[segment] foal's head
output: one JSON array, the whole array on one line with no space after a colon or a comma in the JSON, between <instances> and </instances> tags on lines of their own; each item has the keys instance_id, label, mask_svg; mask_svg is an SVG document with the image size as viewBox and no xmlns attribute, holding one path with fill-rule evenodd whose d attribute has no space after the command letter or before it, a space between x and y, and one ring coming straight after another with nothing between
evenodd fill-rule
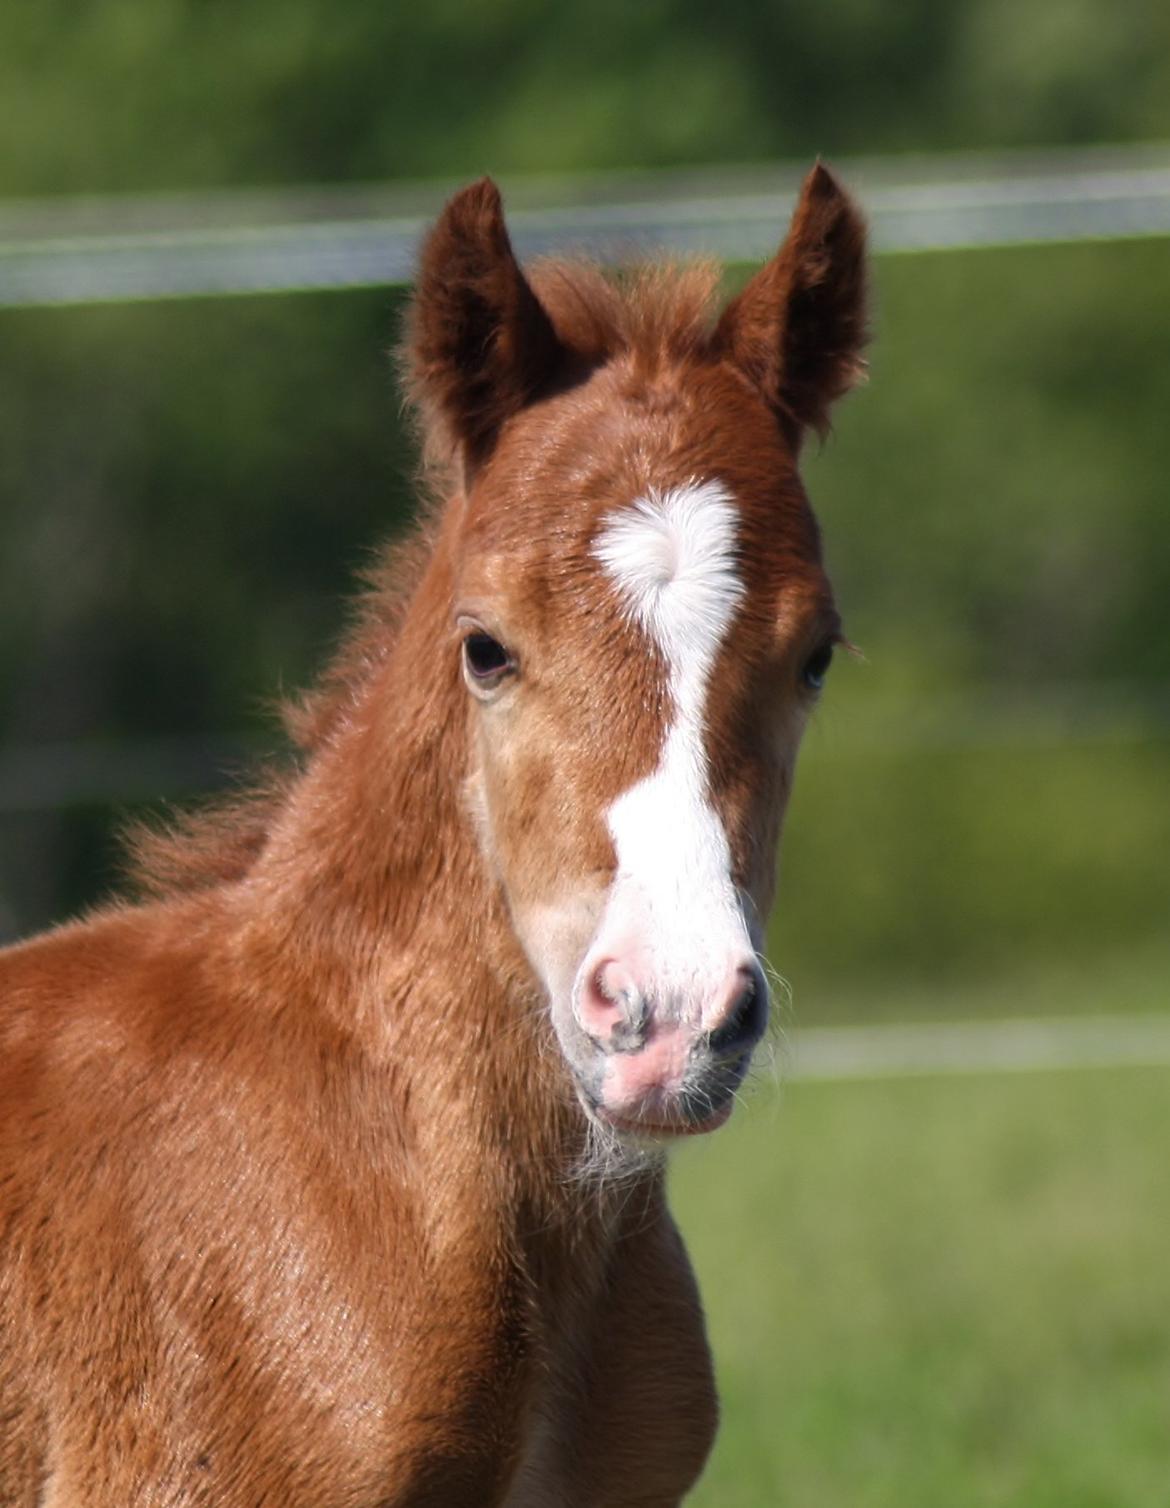
<instances>
[{"instance_id":1,"label":"foal's head","mask_svg":"<svg viewBox=\"0 0 1170 1508\"><path fill-rule=\"evenodd\" d=\"M775 851L802 730L824 679L840 631L814 521L796 470L803 432L825 429L830 404L857 379L863 335L863 227L855 208L820 166L806 180L786 243L715 322L709 313L716 281L709 269L658 270L615 286L590 267L548 264L526 278L512 254L495 186L484 180L452 200L425 246L409 344L413 382L431 430L455 458L460 478L451 649L472 706L468 801L485 859L501 887L516 934L549 1000L552 1024L579 1096L591 1116L611 1129L653 1135L705 1130L722 1122L766 1024L768 991L757 957L773 892Z\"/></svg>"}]
</instances>

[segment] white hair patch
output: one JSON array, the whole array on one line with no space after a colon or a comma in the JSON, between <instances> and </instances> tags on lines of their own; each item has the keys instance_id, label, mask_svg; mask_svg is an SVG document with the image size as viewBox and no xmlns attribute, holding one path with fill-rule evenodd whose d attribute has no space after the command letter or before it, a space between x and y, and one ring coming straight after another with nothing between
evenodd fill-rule
<instances>
[{"instance_id":1,"label":"white hair patch","mask_svg":"<svg viewBox=\"0 0 1170 1508\"><path fill-rule=\"evenodd\" d=\"M674 714L656 771L619 796L606 814L617 857L617 872L601 930L616 935L634 924L652 954L658 990L682 1010L703 983L712 986L753 948L731 877L731 856L724 827L710 801L704 723L710 675L745 590L734 567L739 513L728 490L719 482L707 482L647 495L611 517L595 547L595 554L621 595L627 615L646 631L666 659Z\"/></svg>"},{"instance_id":2,"label":"white hair patch","mask_svg":"<svg viewBox=\"0 0 1170 1508\"><path fill-rule=\"evenodd\" d=\"M708 674L744 590L733 568L738 513L725 486L711 481L644 497L612 518L595 546L595 553L624 598L629 613L655 640L671 667L671 689L678 701L685 692L702 694Z\"/></svg>"}]
</instances>

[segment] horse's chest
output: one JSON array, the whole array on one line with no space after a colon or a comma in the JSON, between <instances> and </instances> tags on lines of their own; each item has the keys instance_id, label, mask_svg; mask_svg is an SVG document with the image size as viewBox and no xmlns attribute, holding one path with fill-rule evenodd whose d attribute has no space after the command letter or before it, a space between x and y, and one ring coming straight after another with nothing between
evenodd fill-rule
<instances>
[{"instance_id":1,"label":"horse's chest","mask_svg":"<svg viewBox=\"0 0 1170 1508\"><path fill-rule=\"evenodd\" d=\"M412 1501L476 1505L495 1502L514 1465L517 1440L521 1432L530 1356L523 1304L516 1283L505 1276L485 1277L483 1267L451 1271L432 1270L404 1304L401 1293L351 1329L351 1368L340 1371L334 1391L335 1447L360 1476L372 1461L382 1462L381 1491L371 1501Z\"/></svg>"},{"instance_id":2,"label":"horse's chest","mask_svg":"<svg viewBox=\"0 0 1170 1508\"><path fill-rule=\"evenodd\" d=\"M498 1314L490 1310L472 1320L445 1305L439 1285L426 1312L386 1314L373 1306L317 1315L311 1325L296 1317L302 1338L297 1358L273 1358L262 1345L253 1357L242 1353L221 1380L221 1396L178 1451L190 1473L184 1491L201 1490L207 1497L179 1495L174 1501L272 1504L274 1508L313 1508L344 1503L349 1508L382 1508L387 1503L438 1504L470 1508L499 1502L515 1465L524 1391L519 1372L519 1354ZM244 1413L236 1395L245 1371L260 1406Z\"/></svg>"}]
</instances>

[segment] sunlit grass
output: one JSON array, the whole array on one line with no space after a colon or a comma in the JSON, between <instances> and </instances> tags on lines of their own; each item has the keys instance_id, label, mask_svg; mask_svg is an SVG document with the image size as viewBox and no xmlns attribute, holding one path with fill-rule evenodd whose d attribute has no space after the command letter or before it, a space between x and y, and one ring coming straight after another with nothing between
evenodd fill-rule
<instances>
[{"instance_id":1,"label":"sunlit grass","mask_svg":"<svg viewBox=\"0 0 1170 1508\"><path fill-rule=\"evenodd\" d=\"M811 1085L762 1092L726 1132L683 1153L674 1172L674 1202L699 1273L720 1375L724 1420L715 1457L692 1501L698 1508L868 1508L985 1508L1164 1508L1170 1494L1170 1069Z\"/></svg>"}]
</instances>

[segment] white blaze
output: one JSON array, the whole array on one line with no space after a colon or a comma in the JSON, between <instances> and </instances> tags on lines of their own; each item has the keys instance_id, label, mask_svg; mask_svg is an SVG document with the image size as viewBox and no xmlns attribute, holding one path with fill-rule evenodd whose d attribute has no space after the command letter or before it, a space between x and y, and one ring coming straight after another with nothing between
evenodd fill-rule
<instances>
[{"instance_id":1,"label":"white blaze","mask_svg":"<svg viewBox=\"0 0 1170 1508\"><path fill-rule=\"evenodd\" d=\"M704 727L710 676L744 590L734 568L738 512L727 489L715 481L649 494L613 516L601 534L594 552L622 596L628 615L648 633L665 658L674 713L656 771L621 794L606 816L616 852L617 870L597 939L598 946L626 955L635 948L661 1011L670 1016L692 1018L754 950L731 877L731 857L725 830L710 801Z\"/></svg>"}]
</instances>

